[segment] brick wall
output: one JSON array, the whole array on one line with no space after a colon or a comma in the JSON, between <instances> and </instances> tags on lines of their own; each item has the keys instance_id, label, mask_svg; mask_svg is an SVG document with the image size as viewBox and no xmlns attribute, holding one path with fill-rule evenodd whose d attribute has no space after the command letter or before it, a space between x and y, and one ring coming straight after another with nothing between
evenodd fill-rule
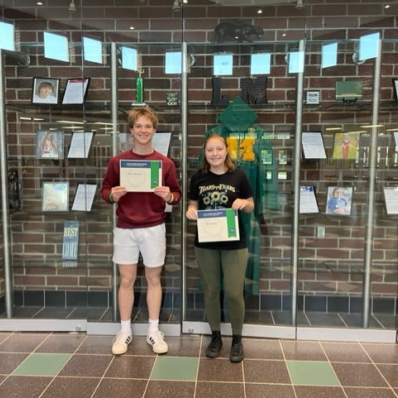
<instances>
[{"instance_id":1,"label":"brick wall","mask_svg":"<svg viewBox=\"0 0 398 398\"><path fill-rule=\"evenodd\" d=\"M176 49L183 39L196 60L189 74L188 162L190 166L189 175L195 169L204 132L218 123L222 107L211 106L212 92L212 64L214 28L223 19L243 19L264 29L264 43L252 45L229 42L219 46L219 51L231 51L234 55L234 76L222 78L222 94L232 99L241 94L241 79L249 77L249 55L255 50L272 52L272 67L267 83L267 105L252 105L258 116L255 123L272 135L271 142L275 159L285 150L289 158L287 165L278 165L278 171L286 171L286 180L279 180L280 201L278 210L264 208L268 234L261 237L260 290L262 294L288 294L290 277L292 193L292 155L294 151L296 75L288 72L285 55L296 48L298 39L308 39L305 63L305 90L320 90L321 106L303 106L303 131L321 131L329 157L333 151L334 134L325 129L334 123L347 130L353 125L370 122L374 70L372 60L358 66L352 62L356 39L368 32L380 32L383 42L380 123L393 127L397 125L397 106L392 100L391 78L397 76L398 5L394 4L387 10L380 1L335 1L307 0L304 10L288 5L263 7L262 15L256 13L258 7L219 6L207 0L191 1L192 5L184 6L183 15L174 13L164 0L130 1L82 1L76 14L71 15L63 4L54 0L44 8L10 4L0 10L5 18L14 21L19 31L23 50L31 53L32 65L24 69L6 57L6 87L9 166L20 170L23 190L23 212L12 214L14 287L23 289L86 290L111 289L110 259L112 248L110 207L97 198L91 213L74 215L81 223L81 263L89 266L78 271L50 266L59 260L62 245L62 222L72 215L42 214L40 188L43 181L67 177L72 189L83 179L100 183L111 153L111 134L97 131L89 160L72 160L40 162L34 156L36 130L47 127L39 122L21 121L19 116L31 113L53 117L54 122L63 118L87 119L86 129L93 129L95 121L109 122L110 87L109 46L106 67L81 61L80 41L83 34L109 42L138 44L143 56L146 101L157 109L161 118L160 130L175 132L170 153L179 168L180 154L180 109L165 107L166 92L179 92L181 85L179 76L166 76L163 71L164 51ZM300 217L300 256L299 292L305 294L361 296L368 181L368 168L362 163L323 160L302 162L301 185L315 185L321 214ZM374 271L372 291L376 297L396 296L397 233L394 218L385 214L382 190L390 174L396 172L395 150L391 141L382 141L380 150L388 153L378 167L374 251ZM48 76L61 79L61 93L66 79L83 76L92 77L86 108L31 108L30 103L33 76ZM177 292L180 287L180 214L176 209L168 218L168 254L165 280L166 290ZM325 216L327 186L340 182L355 186L355 208L352 217L342 219ZM68 65L44 58L41 44L45 30L66 34L74 44L74 57ZM126 111L135 98L135 72L119 69L120 132L126 132ZM335 81L345 79L360 80L365 98L360 104L349 107L335 103ZM321 43L326 40L339 41L338 66L321 70ZM197 292L197 271L190 268L188 285L193 293ZM325 226L325 238L317 238L318 226ZM71 134L69 130L65 135L65 146L67 150ZM189 246L188 262L193 263L193 252ZM277 138L281 133L288 133L288 138ZM369 146L364 143L361 148L364 154Z\"/></svg>"}]
</instances>

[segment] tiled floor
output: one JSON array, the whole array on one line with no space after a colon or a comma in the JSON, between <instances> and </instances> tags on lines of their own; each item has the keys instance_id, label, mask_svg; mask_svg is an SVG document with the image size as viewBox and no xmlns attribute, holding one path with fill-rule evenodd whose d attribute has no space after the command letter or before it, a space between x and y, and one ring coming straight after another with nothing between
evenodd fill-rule
<instances>
[{"instance_id":1,"label":"tiled floor","mask_svg":"<svg viewBox=\"0 0 398 398\"><path fill-rule=\"evenodd\" d=\"M209 336L196 336L168 337L169 353L163 356L154 355L143 337L135 337L126 354L118 357L111 356L110 349L113 336L88 336L84 334L40 333L0 333L0 398L32 398L36 397L55 398L101 398L141 398L359 398L398 398L398 345L388 344L325 342L311 342L244 338L245 360L238 364L232 364L228 358L231 338L225 337L221 357L215 360L207 359L204 355L205 348L209 340Z\"/></svg>"}]
</instances>

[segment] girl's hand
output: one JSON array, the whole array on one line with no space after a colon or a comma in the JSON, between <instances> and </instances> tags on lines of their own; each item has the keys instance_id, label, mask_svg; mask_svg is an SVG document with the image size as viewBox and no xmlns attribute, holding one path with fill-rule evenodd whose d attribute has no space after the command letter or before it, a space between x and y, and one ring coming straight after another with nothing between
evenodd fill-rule
<instances>
[{"instance_id":1,"label":"girl's hand","mask_svg":"<svg viewBox=\"0 0 398 398\"><path fill-rule=\"evenodd\" d=\"M237 199L233 202L232 207L232 209L235 210L242 210L249 204L248 200L244 199Z\"/></svg>"}]
</instances>

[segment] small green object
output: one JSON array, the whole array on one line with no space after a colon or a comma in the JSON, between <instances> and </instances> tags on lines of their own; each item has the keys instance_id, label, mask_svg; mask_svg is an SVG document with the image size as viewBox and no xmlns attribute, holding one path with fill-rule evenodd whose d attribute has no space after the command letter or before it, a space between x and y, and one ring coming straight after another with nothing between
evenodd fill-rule
<instances>
[{"instance_id":1,"label":"small green object","mask_svg":"<svg viewBox=\"0 0 398 398\"><path fill-rule=\"evenodd\" d=\"M136 102L138 103L142 103L144 102L144 98L143 78L139 77L137 77L136 80Z\"/></svg>"}]
</instances>

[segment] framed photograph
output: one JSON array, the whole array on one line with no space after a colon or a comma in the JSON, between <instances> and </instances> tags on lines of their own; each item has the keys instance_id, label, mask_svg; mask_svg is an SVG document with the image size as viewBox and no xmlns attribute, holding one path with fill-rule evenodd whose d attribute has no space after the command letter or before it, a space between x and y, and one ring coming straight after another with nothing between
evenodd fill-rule
<instances>
[{"instance_id":1,"label":"framed photograph","mask_svg":"<svg viewBox=\"0 0 398 398\"><path fill-rule=\"evenodd\" d=\"M69 199L69 182L43 182L42 191L42 211L51 212L68 211Z\"/></svg>"},{"instance_id":2,"label":"framed photograph","mask_svg":"<svg viewBox=\"0 0 398 398\"><path fill-rule=\"evenodd\" d=\"M64 159L64 136L62 131L42 130L38 130L36 136L36 159Z\"/></svg>"},{"instance_id":3,"label":"framed photograph","mask_svg":"<svg viewBox=\"0 0 398 398\"><path fill-rule=\"evenodd\" d=\"M333 153L333 159L357 159L359 152L359 141L360 133L356 133L336 133L335 136L334 146Z\"/></svg>"},{"instance_id":4,"label":"framed photograph","mask_svg":"<svg viewBox=\"0 0 398 398\"><path fill-rule=\"evenodd\" d=\"M67 80L62 100L62 105L77 105L82 104L85 102L87 95L90 82L90 78L76 78L74 79L67 79Z\"/></svg>"},{"instance_id":5,"label":"framed photograph","mask_svg":"<svg viewBox=\"0 0 398 398\"><path fill-rule=\"evenodd\" d=\"M31 100L32 104L39 104L54 105L58 104L59 86L59 79L40 77L33 78L32 96Z\"/></svg>"},{"instance_id":6,"label":"framed photograph","mask_svg":"<svg viewBox=\"0 0 398 398\"><path fill-rule=\"evenodd\" d=\"M351 215L353 195L354 187L333 186L329 186L327 191L326 214L335 215L340 215L344 216Z\"/></svg>"},{"instance_id":7,"label":"framed photograph","mask_svg":"<svg viewBox=\"0 0 398 398\"><path fill-rule=\"evenodd\" d=\"M88 183L78 183L74 199L72 206L72 211L91 211L92 207L94 201L97 188L97 184L93 183L92 184Z\"/></svg>"},{"instance_id":8,"label":"framed photograph","mask_svg":"<svg viewBox=\"0 0 398 398\"><path fill-rule=\"evenodd\" d=\"M398 79L392 79L393 86L393 90L394 96L395 101L398 101Z\"/></svg>"},{"instance_id":9,"label":"framed photograph","mask_svg":"<svg viewBox=\"0 0 398 398\"><path fill-rule=\"evenodd\" d=\"M93 132L73 132L69 149L68 154L68 158L88 158L94 134Z\"/></svg>"},{"instance_id":10,"label":"framed photograph","mask_svg":"<svg viewBox=\"0 0 398 398\"><path fill-rule=\"evenodd\" d=\"M325 159L327 158L324 144L323 139L321 132L302 132L302 145L304 157L306 159Z\"/></svg>"},{"instance_id":11,"label":"framed photograph","mask_svg":"<svg viewBox=\"0 0 398 398\"><path fill-rule=\"evenodd\" d=\"M310 214L319 213L318 203L317 202L315 192L315 187L313 186L300 186L300 214Z\"/></svg>"}]
</instances>

